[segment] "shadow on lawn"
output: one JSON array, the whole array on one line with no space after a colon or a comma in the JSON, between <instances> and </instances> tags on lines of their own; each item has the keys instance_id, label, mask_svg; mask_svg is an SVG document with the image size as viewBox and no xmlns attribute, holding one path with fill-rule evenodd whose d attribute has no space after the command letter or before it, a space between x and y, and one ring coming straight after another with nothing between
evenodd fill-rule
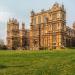
<instances>
[{"instance_id":1,"label":"shadow on lawn","mask_svg":"<svg viewBox=\"0 0 75 75\"><path fill-rule=\"evenodd\" d=\"M0 69L3 69L11 67L24 67L24 65L12 65L8 66L3 64L0 64Z\"/></svg>"},{"instance_id":2,"label":"shadow on lawn","mask_svg":"<svg viewBox=\"0 0 75 75\"><path fill-rule=\"evenodd\" d=\"M0 69L8 68L6 67L8 66L1 64L0 64Z\"/></svg>"}]
</instances>

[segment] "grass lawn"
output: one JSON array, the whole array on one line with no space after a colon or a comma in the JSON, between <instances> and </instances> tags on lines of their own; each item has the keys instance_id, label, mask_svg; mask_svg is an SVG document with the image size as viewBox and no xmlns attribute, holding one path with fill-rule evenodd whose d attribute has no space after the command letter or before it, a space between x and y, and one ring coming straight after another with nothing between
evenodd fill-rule
<instances>
[{"instance_id":1,"label":"grass lawn","mask_svg":"<svg viewBox=\"0 0 75 75\"><path fill-rule=\"evenodd\" d=\"M0 54L0 75L75 75L75 49L67 49L63 51L8 51L10 50L6 51L2 51L1 49Z\"/></svg>"}]
</instances>

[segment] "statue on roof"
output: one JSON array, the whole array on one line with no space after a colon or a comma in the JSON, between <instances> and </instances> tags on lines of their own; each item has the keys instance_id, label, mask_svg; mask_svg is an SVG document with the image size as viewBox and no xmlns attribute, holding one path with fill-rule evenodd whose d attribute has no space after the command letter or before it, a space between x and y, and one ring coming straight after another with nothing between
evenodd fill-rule
<instances>
[{"instance_id":1,"label":"statue on roof","mask_svg":"<svg viewBox=\"0 0 75 75\"><path fill-rule=\"evenodd\" d=\"M31 14L32 17L35 13L32 9Z\"/></svg>"}]
</instances>

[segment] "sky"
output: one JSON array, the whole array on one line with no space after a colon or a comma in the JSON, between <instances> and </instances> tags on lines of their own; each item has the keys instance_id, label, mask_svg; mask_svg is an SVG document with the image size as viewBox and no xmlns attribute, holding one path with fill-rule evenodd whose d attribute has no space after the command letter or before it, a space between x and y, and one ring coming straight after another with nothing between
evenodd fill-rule
<instances>
[{"instance_id":1,"label":"sky","mask_svg":"<svg viewBox=\"0 0 75 75\"><path fill-rule=\"evenodd\" d=\"M75 20L75 7L74 9L75 5L75 0L0 0L0 39L3 39L5 42L6 43L7 29L7 22L9 19L10 18L14 18L18 20L21 26L22 21L23 22L25 22L26 28L29 28L30 22L30 13L33 9L35 12L38 12L42 10L43 9L47 10L52 7L52 5L56 2L58 2L60 4L64 4L64 6L66 10L66 21L68 26L72 27L72 25Z\"/></svg>"}]
</instances>

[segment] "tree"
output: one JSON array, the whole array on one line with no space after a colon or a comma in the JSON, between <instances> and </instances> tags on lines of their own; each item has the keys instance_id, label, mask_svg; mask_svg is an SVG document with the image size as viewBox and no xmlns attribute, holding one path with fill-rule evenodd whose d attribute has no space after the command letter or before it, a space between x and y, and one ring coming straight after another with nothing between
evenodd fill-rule
<instances>
[{"instance_id":1,"label":"tree","mask_svg":"<svg viewBox=\"0 0 75 75\"><path fill-rule=\"evenodd\" d=\"M18 49L19 45L20 47L19 40L15 40L13 44L13 48L14 50Z\"/></svg>"},{"instance_id":2,"label":"tree","mask_svg":"<svg viewBox=\"0 0 75 75\"><path fill-rule=\"evenodd\" d=\"M4 44L4 42L1 38L0 40L0 45L3 46Z\"/></svg>"},{"instance_id":3,"label":"tree","mask_svg":"<svg viewBox=\"0 0 75 75\"><path fill-rule=\"evenodd\" d=\"M0 50L6 50L7 49L6 45L5 45L3 40L1 38L0 40Z\"/></svg>"}]
</instances>

